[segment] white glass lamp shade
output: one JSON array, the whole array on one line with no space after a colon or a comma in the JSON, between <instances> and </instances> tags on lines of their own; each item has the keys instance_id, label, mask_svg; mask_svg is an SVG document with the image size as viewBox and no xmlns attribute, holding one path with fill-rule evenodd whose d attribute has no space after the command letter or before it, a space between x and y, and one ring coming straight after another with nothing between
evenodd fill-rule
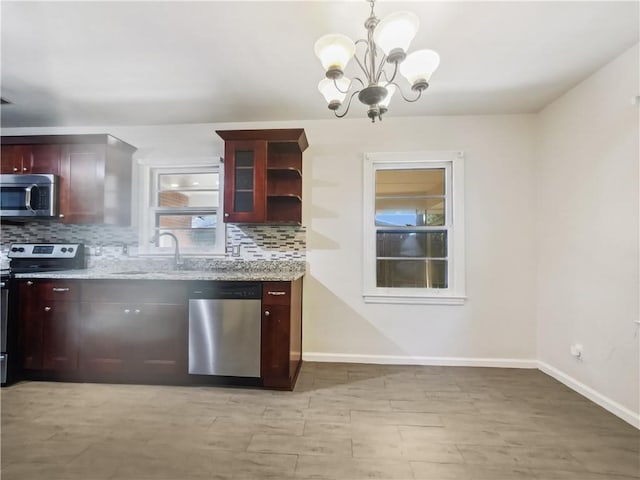
<instances>
[{"instance_id":1,"label":"white glass lamp shade","mask_svg":"<svg viewBox=\"0 0 640 480\"><path fill-rule=\"evenodd\" d=\"M386 97L379 103L380 108L388 109L391 99L396 90L396 86L392 84L390 84L385 87L387 89L388 93ZM383 84L379 85L382 86L386 86Z\"/></svg>"},{"instance_id":2,"label":"white glass lamp shade","mask_svg":"<svg viewBox=\"0 0 640 480\"><path fill-rule=\"evenodd\" d=\"M394 50L399 49L406 53L411 43L417 32L419 25L419 19L415 14L405 11L400 11L389 15L381 20L379 24L375 27L373 38L376 45L381 48L387 56Z\"/></svg>"},{"instance_id":3,"label":"white glass lamp shade","mask_svg":"<svg viewBox=\"0 0 640 480\"><path fill-rule=\"evenodd\" d=\"M320 81L317 88L324 97L328 104L341 104L345 98L350 85L351 80L345 77L341 77L341 78L334 80L326 78ZM339 89L335 87L337 83Z\"/></svg>"},{"instance_id":4,"label":"white glass lamp shade","mask_svg":"<svg viewBox=\"0 0 640 480\"><path fill-rule=\"evenodd\" d=\"M399 67L400 72L409 82L413 86L419 84L428 82L434 71L438 68L440 61L440 57L435 51L426 49L416 51L409 54Z\"/></svg>"},{"instance_id":5,"label":"white glass lamp shade","mask_svg":"<svg viewBox=\"0 0 640 480\"><path fill-rule=\"evenodd\" d=\"M322 65L325 70L336 70L343 71L355 52L355 43L348 37L341 34L329 34L322 37L316 41L314 49L316 54L320 60Z\"/></svg>"}]
</instances>

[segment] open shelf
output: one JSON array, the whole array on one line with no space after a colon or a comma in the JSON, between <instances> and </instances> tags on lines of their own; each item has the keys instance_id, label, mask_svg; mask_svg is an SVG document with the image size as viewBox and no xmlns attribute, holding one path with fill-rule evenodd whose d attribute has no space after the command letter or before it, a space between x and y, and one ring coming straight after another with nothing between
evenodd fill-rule
<instances>
[{"instance_id":1,"label":"open shelf","mask_svg":"<svg viewBox=\"0 0 640 480\"><path fill-rule=\"evenodd\" d=\"M267 195L267 222L275 222L299 224L301 223L301 216L302 202L300 196L292 195Z\"/></svg>"}]
</instances>

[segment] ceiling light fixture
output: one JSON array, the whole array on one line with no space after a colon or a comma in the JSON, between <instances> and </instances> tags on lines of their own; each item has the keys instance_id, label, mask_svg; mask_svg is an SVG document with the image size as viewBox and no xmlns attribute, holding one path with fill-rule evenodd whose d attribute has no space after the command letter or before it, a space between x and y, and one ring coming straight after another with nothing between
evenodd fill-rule
<instances>
[{"instance_id":1,"label":"ceiling light fixture","mask_svg":"<svg viewBox=\"0 0 640 480\"><path fill-rule=\"evenodd\" d=\"M339 118L347 116L353 97L358 94L359 101L368 106L367 114L371 121L380 120L388 108L392 96L397 89L406 102L416 102L428 87L430 78L439 65L440 57L434 50L419 50L407 55L408 47L415 36L419 25L418 17L414 13L403 11L391 14L380 21L374 14L375 0L369 0L372 12L364 24L367 31L367 38L354 41L342 34L329 34L322 37L315 42L315 53L319 58L326 72L326 78L319 82L318 88L328 103L328 107ZM365 78L355 77L351 80L344 76L344 71L351 57L355 59ZM398 72L407 79L415 96L407 97L395 80ZM350 92L348 102L342 114L337 112ZM359 45L363 46L362 58L358 57L356 50ZM360 89L353 89L354 79L359 83Z\"/></svg>"}]
</instances>

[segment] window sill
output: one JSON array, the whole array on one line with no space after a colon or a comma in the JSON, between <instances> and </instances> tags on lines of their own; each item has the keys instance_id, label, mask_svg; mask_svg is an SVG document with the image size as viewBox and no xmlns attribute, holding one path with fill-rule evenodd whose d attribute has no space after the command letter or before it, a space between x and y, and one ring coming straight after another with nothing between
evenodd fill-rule
<instances>
[{"instance_id":1,"label":"window sill","mask_svg":"<svg viewBox=\"0 0 640 480\"><path fill-rule=\"evenodd\" d=\"M435 305L448 305L457 306L464 305L467 296L458 296L454 295L442 296L401 295L371 294L365 294L363 297L365 303L390 304L412 304Z\"/></svg>"}]
</instances>

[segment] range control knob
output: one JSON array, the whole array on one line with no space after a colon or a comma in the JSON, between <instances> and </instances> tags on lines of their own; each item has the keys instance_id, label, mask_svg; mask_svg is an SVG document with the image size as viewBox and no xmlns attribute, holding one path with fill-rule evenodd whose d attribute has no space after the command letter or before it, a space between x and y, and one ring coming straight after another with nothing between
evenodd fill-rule
<instances>
[{"instance_id":1,"label":"range control knob","mask_svg":"<svg viewBox=\"0 0 640 480\"><path fill-rule=\"evenodd\" d=\"M18 250L19 252L23 252L25 251L24 247L19 247Z\"/></svg>"},{"instance_id":2,"label":"range control knob","mask_svg":"<svg viewBox=\"0 0 640 480\"><path fill-rule=\"evenodd\" d=\"M72 253L74 250L74 248L72 247L70 247L66 250L70 253Z\"/></svg>"},{"instance_id":3,"label":"range control knob","mask_svg":"<svg viewBox=\"0 0 640 480\"><path fill-rule=\"evenodd\" d=\"M13 252L17 252L18 250L18 248L16 247L12 247L11 250Z\"/></svg>"},{"instance_id":4,"label":"range control knob","mask_svg":"<svg viewBox=\"0 0 640 480\"><path fill-rule=\"evenodd\" d=\"M61 250L62 254L63 253L67 252L67 248L66 247L62 247Z\"/></svg>"}]
</instances>

